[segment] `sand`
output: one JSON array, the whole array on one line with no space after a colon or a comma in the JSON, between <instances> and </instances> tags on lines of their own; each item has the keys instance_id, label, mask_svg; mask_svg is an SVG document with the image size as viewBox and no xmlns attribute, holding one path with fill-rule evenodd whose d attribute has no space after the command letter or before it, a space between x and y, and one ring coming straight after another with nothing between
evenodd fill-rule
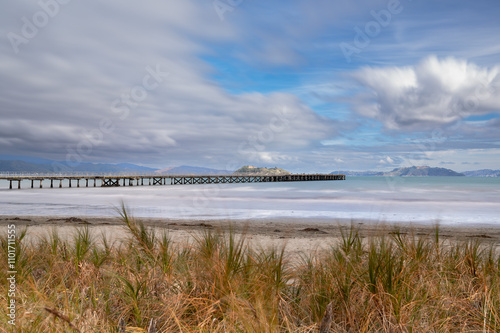
<instances>
[{"instance_id":1,"label":"sand","mask_svg":"<svg viewBox=\"0 0 500 333\"><path fill-rule=\"evenodd\" d=\"M327 249L338 242L342 231L347 232L352 225L359 229L359 233L363 237L375 235L389 235L397 229L401 233L432 237L435 233L435 223L423 224L397 223L385 224L372 221L361 221L284 219L232 220L199 220L195 221L149 218L138 218L146 225L155 229L160 233L166 231L173 241L177 243L185 243L192 242L195 237L208 230L221 231L227 231L231 229L237 234L245 234L249 242L256 246L266 248L286 245L286 251L291 253L304 254L311 253L318 250ZM14 224L18 230L28 226L28 239L34 239L49 232L55 228L61 236L71 239L76 227L88 226L93 235L99 239L103 233L109 241L120 241L128 236L127 230L119 217L32 216L14 216L0 215L0 234L7 231L7 225ZM485 243L490 243L500 251L500 226L448 225L439 227L441 240L464 241L478 239Z\"/></svg>"}]
</instances>

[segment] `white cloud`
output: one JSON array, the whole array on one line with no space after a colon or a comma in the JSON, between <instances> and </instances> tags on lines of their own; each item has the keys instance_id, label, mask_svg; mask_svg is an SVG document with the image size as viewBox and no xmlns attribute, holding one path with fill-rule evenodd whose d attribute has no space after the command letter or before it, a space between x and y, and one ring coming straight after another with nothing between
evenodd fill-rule
<instances>
[{"instance_id":1,"label":"white cloud","mask_svg":"<svg viewBox=\"0 0 500 333\"><path fill-rule=\"evenodd\" d=\"M366 67L352 73L352 77L359 82L363 90L354 102L354 109L362 115L379 120L389 129L420 129L438 124L449 124L472 115L482 114L500 111L500 67L484 68L463 60L452 58L439 59L431 55L415 66L401 67Z\"/></svg>"},{"instance_id":2,"label":"white cloud","mask_svg":"<svg viewBox=\"0 0 500 333\"><path fill-rule=\"evenodd\" d=\"M238 38L235 27L229 22L221 22L209 1L203 4L195 1L169 1L152 4L113 0L103 3L92 1L70 2L27 44L20 46L20 52L15 55L8 42L0 44L0 99L2 103L0 107L0 153L35 155L61 160L79 149L86 152L81 158L85 161L124 161L150 163L168 166L176 163L222 167L235 156L240 159L245 155L237 153L240 145L247 143L247 150L258 145L258 161L271 163L290 161L287 152L307 149L319 141L330 137L334 132L333 123L319 116L292 94L280 93L263 94L250 92L237 95L230 94L209 77L213 70L199 55L212 54L211 43L236 42ZM133 93L135 87L143 87L144 77L150 73L147 67L170 73L163 76L158 86L147 91L147 96L130 107L119 103L128 112L114 112L112 106L116 100ZM29 5L20 1L10 3L7 10L0 14L0 21L8 23L0 27L1 34L21 30L20 16L29 16L41 9L35 4ZM87 149L85 132L99 130L99 123L104 119L111 120L114 129L102 135L98 143ZM287 112L283 120L279 115L285 107ZM20 19L2 20L10 15Z\"/></svg>"},{"instance_id":3,"label":"white cloud","mask_svg":"<svg viewBox=\"0 0 500 333\"><path fill-rule=\"evenodd\" d=\"M141 3L128 0L72 1L61 7L59 13L15 54L7 38L0 45L0 154L23 154L64 160L69 151L78 149L88 132L99 129L99 122L110 117L115 129L103 135L101 144L94 145L85 160L106 162L123 161L152 164L161 167L185 164L224 168L229 161L289 167L305 171L311 168L328 171L335 162L356 170L376 166L389 155L398 164L398 156L409 148L394 148L401 142L380 132L378 121L355 118L342 97L351 92L352 85L339 81L339 73L345 72L346 64L337 44L353 39L353 27L362 26L372 18L369 13L386 7L388 0L365 0L354 2L323 0L316 1L292 0L286 3L245 1L221 22L210 1L187 0ZM498 111L498 67L483 68L462 60L429 58L413 67L367 67L352 74L364 90L354 105L357 112L380 121L389 129L421 129L431 125L452 124L469 115ZM428 54L451 54L487 64L497 63L498 44L492 32L499 29L494 10L478 11L475 20L445 10L450 24L443 27L443 11L414 2L378 37L363 52L355 64L408 64ZM498 147L498 120L473 120L442 128L448 140L439 149ZM112 102L142 83L147 67L158 65L170 75L125 117L111 111ZM0 34L20 33L23 15L30 18L41 9L37 1L6 1L0 12ZM285 106L290 116L286 125L272 121ZM406 13L418 24L405 27ZM337 120L336 123L315 113L310 107ZM226 90L219 82L237 90L238 94ZM476 90L484 80L488 89ZM459 14L466 11L458 4ZM253 87L266 93L252 92ZM342 139L337 132L346 133Z\"/></svg>"},{"instance_id":4,"label":"white cloud","mask_svg":"<svg viewBox=\"0 0 500 333\"><path fill-rule=\"evenodd\" d=\"M386 157L380 160L379 161L380 164L387 164L391 165L394 164L394 160L391 157L387 156Z\"/></svg>"}]
</instances>

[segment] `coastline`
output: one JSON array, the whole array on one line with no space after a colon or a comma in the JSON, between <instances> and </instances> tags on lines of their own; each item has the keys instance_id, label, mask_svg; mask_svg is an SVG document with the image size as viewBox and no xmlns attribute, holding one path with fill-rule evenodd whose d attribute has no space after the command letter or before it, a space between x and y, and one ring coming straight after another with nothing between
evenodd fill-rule
<instances>
[{"instance_id":1,"label":"coastline","mask_svg":"<svg viewBox=\"0 0 500 333\"><path fill-rule=\"evenodd\" d=\"M290 331L309 332L312 327L324 327L325 318L336 318L327 324L339 331L348 331L345 316L335 305L345 300L340 288L349 287L348 305L355 310L356 323L367 320L363 327L393 320L398 316L391 311L379 318L381 307L391 309L395 295L410 293L402 302L406 327L415 327L419 331L427 331L431 322L440 332L443 328L440 318L457 318L448 323L451 331L474 327L485 328L484 317L475 304L484 297L493 305L498 303L498 268L495 264L500 254L500 227L446 226L439 229L439 243L434 242L436 229L434 225L386 224L364 221L325 221L274 219L242 221L214 220L195 221L160 219L138 219L159 233L144 233L133 227L129 230L119 217L0 216L0 236L14 223L22 236L24 225L29 228L21 248L28 260L19 260L20 275L30 277L19 280L18 288L23 291L23 301L18 308L20 327L30 327L38 319L37 331L47 331L47 327L86 327L85 331L115 331L124 325L144 328L147 322L131 317L122 324L123 308L132 309L168 331L177 331L180 322L187 331L200 331L199 323L211 322L220 326L206 331L236 331L243 319L258 326L247 331L267 331L267 312L251 311L264 304L269 311L287 309L290 318L301 318ZM499 320L495 312L488 325L497 331ZM310 317L311 309L317 309L322 299L325 310L319 309L315 318ZM230 229L235 237L217 237L218 232L227 235ZM359 233L359 238L349 234L353 226ZM219 312L221 316L222 327L214 319ZM172 315L165 316L165 308L172 309ZM131 299L131 290L140 296ZM298 294L297 300L285 296ZM422 305L416 308L410 305L417 302ZM54 320L47 312L63 320ZM395 231L408 237L394 236ZM129 233L131 229L137 231L134 237ZM272 321L273 325L290 326ZM191 306L179 306L180 301ZM161 237L166 230L168 238ZM385 236L386 242L376 236Z\"/></svg>"},{"instance_id":2,"label":"coastline","mask_svg":"<svg viewBox=\"0 0 500 333\"><path fill-rule=\"evenodd\" d=\"M406 222L396 223L387 223L363 220L354 220L270 218L246 220L187 220L160 218L144 218L136 217L135 219L143 222L146 226L154 228L161 232L166 231L175 242L188 242L201 233L208 230L227 232L231 230L238 235L244 234L249 241L263 247L286 245L287 252L308 252L320 249L325 249L338 242L341 237L342 231L349 231L352 225L358 230L361 237L378 236L390 236L396 230L403 234L421 236L432 238L435 234L436 223L423 224ZM12 215L0 215L0 231L11 223L21 228L25 226L29 227L29 237L36 237L45 235L55 228L62 237L72 237L75 227L83 227L88 226L91 232L98 237L102 234L113 241L127 238L127 233L120 217L70 216L60 216L42 215L34 216ZM491 244L500 250L500 226L488 225L439 225L439 235L441 240L458 241L480 240L482 243Z\"/></svg>"}]
</instances>

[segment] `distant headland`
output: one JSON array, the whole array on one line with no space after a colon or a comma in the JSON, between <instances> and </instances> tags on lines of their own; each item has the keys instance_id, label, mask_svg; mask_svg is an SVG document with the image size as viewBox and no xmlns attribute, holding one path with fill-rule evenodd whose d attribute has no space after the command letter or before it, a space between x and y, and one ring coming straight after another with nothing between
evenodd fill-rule
<instances>
[{"instance_id":1,"label":"distant headland","mask_svg":"<svg viewBox=\"0 0 500 333\"><path fill-rule=\"evenodd\" d=\"M69 166L64 162L20 156L15 158L12 156L0 155L0 173L56 173L60 172L79 173L90 173L94 174L111 173L171 175L217 175L238 174L283 175L291 174L291 172L281 168L258 167L249 165L244 166L236 170L226 170L203 167L184 165L175 167L159 168L154 168L128 163L111 164L101 163L86 163L84 162ZM485 169L459 172L449 169L436 167L422 166L412 166L396 168L390 171L354 171L342 170L330 172L333 174L342 174L348 176L390 176L413 177L442 176L467 177L500 177L500 170ZM307 170L295 173L309 173Z\"/></svg>"},{"instance_id":2,"label":"distant headland","mask_svg":"<svg viewBox=\"0 0 500 333\"><path fill-rule=\"evenodd\" d=\"M282 175L291 174L291 173L283 169L275 167L273 168L260 167L250 166L243 166L234 172L234 174L249 174L270 175Z\"/></svg>"},{"instance_id":3,"label":"distant headland","mask_svg":"<svg viewBox=\"0 0 500 333\"><path fill-rule=\"evenodd\" d=\"M437 176L441 177L445 176L456 177L500 177L500 170L482 169L483 170L468 171L460 173L450 169L425 166L414 166L410 167L406 167L396 168L391 171L386 172L376 171L340 171L340 173L349 176L384 176L417 177L428 177ZM331 174L337 173L336 171Z\"/></svg>"}]
</instances>

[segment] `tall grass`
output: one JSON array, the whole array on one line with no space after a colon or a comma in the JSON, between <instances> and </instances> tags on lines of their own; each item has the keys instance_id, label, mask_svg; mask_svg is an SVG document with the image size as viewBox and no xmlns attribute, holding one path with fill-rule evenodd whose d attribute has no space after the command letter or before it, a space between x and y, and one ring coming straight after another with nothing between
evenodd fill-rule
<instances>
[{"instance_id":1,"label":"tall grass","mask_svg":"<svg viewBox=\"0 0 500 333\"><path fill-rule=\"evenodd\" d=\"M500 257L495 247L475 241L464 242L440 240L438 229L432 238L404 234L395 229L388 235L362 238L355 227L341 231L340 241L330 249L291 257L284 247L263 249L251 245L243 234L210 230L197 234L189 244L174 243L167 233L159 233L131 217L122 209L122 220L130 236L123 242L111 243L103 236L95 237L88 228L76 229L73 238L65 239L52 230L44 237L28 243L25 238L19 242L17 286L17 321L16 332L111 332L126 331L173 332L471 332L500 332ZM6 236L1 236L1 270L5 273L7 260ZM0 332L10 332L4 305L0 309ZM5 305L8 286L2 278L0 294Z\"/></svg>"}]
</instances>

